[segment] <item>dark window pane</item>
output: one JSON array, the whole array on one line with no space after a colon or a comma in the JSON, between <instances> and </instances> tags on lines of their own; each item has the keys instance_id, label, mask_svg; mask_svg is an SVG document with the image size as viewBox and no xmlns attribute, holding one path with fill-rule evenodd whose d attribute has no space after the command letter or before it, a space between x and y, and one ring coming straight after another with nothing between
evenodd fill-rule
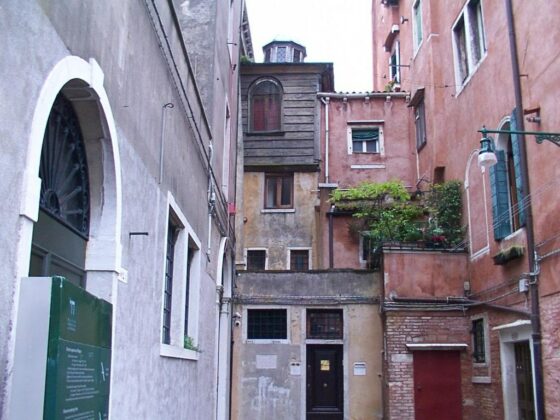
<instances>
[{"instance_id":1,"label":"dark window pane","mask_svg":"<svg viewBox=\"0 0 560 420\"><path fill-rule=\"evenodd\" d=\"M250 309L248 312L247 339L287 339L287 313L286 309Z\"/></svg>"},{"instance_id":2,"label":"dark window pane","mask_svg":"<svg viewBox=\"0 0 560 420\"><path fill-rule=\"evenodd\" d=\"M294 205L292 203L293 191L293 175L265 174L265 208L269 209L280 208L290 208Z\"/></svg>"},{"instance_id":3,"label":"dark window pane","mask_svg":"<svg viewBox=\"0 0 560 420\"><path fill-rule=\"evenodd\" d=\"M473 360L477 363L484 363L486 358L485 357L484 327L484 323L483 319L477 319L472 322L473 334Z\"/></svg>"},{"instance_id":4,"label":"dark window pane","mask_svg":"<svg viewBox=\"0 0 560 420\"><path fill-rule=\"evenodd\" d=\"M307 338L312 339L343 339L343 319L342 310L337 309L333 310L321 309L315 309L313 310L307 310Z\"/></svg>"},{"instance_id":5,"label":"dark window pane","mask_svg":"<svg viewBox=\"0 0 560 420\"><path fill-rule=\"evenodd\" d=\"M265 270L266 256L266 250L247 250L247 270Z\"/></svg>"},{"instance_id":6,"label":"dark window pane","mask_svg":"<svg viewBox=\"0 0 560 420\"><path fill-rule=\"evenodd\" d=\"M290 176L288 177L282 177L282 182L281 201L280 205L284 207L285 206L290 206L291 204L292 192L292 177Z\"/></svg>"},{"instance_id":7,"label":"dark window pane","mask_svg":"<svg viewBox=\"0 0 560 420\"><path fill-rule=\"evenodd\" d=\"M301 271L309 269L309 250L290 250L290 270L295 271Z\"/></svg>"}]
</instances>

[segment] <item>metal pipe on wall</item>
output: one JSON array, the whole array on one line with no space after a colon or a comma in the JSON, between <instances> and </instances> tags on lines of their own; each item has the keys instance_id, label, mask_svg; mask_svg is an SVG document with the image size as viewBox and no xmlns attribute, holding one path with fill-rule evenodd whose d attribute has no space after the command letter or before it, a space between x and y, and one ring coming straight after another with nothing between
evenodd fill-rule
<instances>
[{"instance_id":1,"label":"metal pipe on wall","mask_svg":"<svg viewBox=\"0 0 560 420\"><path fill-rule=\"evenodd\" d=\"M538 278L532 208L527 161L527 147L524 134L520 134L520 158L523 187L523 199L525 203L526 221L526 228L530 282L531 320L532 333L535 394L535 401L537 420L545 420L545 411L543 381L542 350L538 282ZM517 130L525 131L523 115L523 107L520 74L517 49L512 0L505 0L512 69L513 83L515 99L515 114L518 125Z\"/></svg>"}]
</instances>

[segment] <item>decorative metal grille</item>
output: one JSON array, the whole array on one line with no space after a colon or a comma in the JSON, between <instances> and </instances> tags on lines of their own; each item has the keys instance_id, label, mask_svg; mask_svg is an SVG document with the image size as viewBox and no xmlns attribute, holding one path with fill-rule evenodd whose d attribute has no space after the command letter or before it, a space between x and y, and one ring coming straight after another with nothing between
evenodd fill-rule
<instances>
[{"instance_id":1,"label":"decorative metal grille","mask_svg":"<svg viewBox=\"0 0 560 420\"><path fill-rule=\"evenodd\" d=\"M337 309L333 310L327 309L307 309L307 339L343 339L343 317L342 310Z\"/></svg>"},{"instance_id":2,"label":"decorative metal grille","mask_svg":"<svg viewBox=\"0 0 560 420\"><path fill-rule=\"evenodd\" d=\"M249 309L248 314L247 339L287 339L287 309Z\"/></svg>"},{"instance_id":3,"label":"decorative metal grille","mask_svg":"<svg viewBox=\"0 0 560 420\"><path fill-rule=\"evenodd\" d=\"M170 222L168 226L167 242L165 276L163 311L162 340L164 344L170 344L171 314L173 282L173 272L176 236L176 227Z\"/></svg>"},{"instance_id":4,"label":"decorative metal grille","mask_svg":"<svg viewBox=\"0 0 560 420\"><path fill-rule=\"evenodd\" d=\"M87 238L89 231L89 186L87 160L83 139L78 120L71 103L60 93L54 103L48 119L43 142L39 175L42 181L40 199L40 208L65 225Z\"/></svg>"},{"instance_id":5,"label":"decorative metal grille","mask_svg":"<svg viewBox=\"0 0 560 420\"><path fill-rule=\"evenodd\" d=\"M474 362L479 363L484 363L486 358L485 357L484 327L484 319L477 319L472 322L473 336L473 356Z\"/></svg>"}]
</instances>

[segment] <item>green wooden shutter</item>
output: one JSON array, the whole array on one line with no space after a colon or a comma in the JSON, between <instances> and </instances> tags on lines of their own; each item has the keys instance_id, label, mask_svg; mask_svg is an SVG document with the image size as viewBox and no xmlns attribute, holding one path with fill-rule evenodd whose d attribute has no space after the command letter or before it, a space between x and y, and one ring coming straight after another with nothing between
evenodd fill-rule
<instances>
[{"instance_id":1,"label":"green wooden shutter","mask_svg":"<svg viewBox=\"0 0 560 420\"><path fill-rule=\"evenodd\" d=\"M521 162L521 157L520 155L521 151L520 136L516 134L511 134L512 147L516 188L517 192L518 207L520 226L525 225L525 206L527 203L523 200L524 196L524 191L522 179ZM514 131L519 130L516 118L515 108L511 116L510 129Z\"/></svg>"},{"instance_id":2,"label":"green wooden shutter","mask_svg":"<svg viewBox=\"0 0 560 420\"><path fill-rule=\"evenodd\" d=\"M494 236L496 240L502 239L511 233L510 213L508 194L507 169L506 165L505 154L503 150L496 150L497 161L496 165L490 167L490 176L492 195L492 206L493 216Z\"/></svg>"}]
</instances>

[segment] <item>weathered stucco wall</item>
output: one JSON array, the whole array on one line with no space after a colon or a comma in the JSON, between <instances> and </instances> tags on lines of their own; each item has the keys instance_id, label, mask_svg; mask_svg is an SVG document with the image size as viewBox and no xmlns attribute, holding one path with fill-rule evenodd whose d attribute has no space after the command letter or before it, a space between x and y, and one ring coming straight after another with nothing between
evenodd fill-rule
<instances>
[{"instance_id":1,"label":"weathered stucco wall","mask_svg":"<svg viewBox=\"0 0 560 420\"><path fill-rule=\"evenodd\" d=\"M385 296L424 298L429 297L464 297L464 282L468 279L466 254L460 253L455 254L442 252L404 252L384 250L383 263Z\"/></svg>"},{"instance_id":2,"label":"weathered stucco wall","mask_svg":"<svg viewBox=\"0 0 560 420\"><path fill-rule=\"evenodd\" d=\"M314 244L315 218L315 206L317 199L316 187L317 183L317 173L294 172L294 209L276 211L272 210L264 210L265 172L244 172L243 192L244 200L243 216L245 221L243 229L244 248L267 248L268 264L268 269L273 270L287 269L288 253L288 247L303 247L312 248Z\"/></svg>"},{"instance_id":3,"label":"weathered stucco wall","mask_svg":"<svg viewBox=\"0 0 560 420\"><path fill-rule=\"evenodd\" d=\"M274 272L260 273L240 273L236 282L235 312L241 315L240 323L234 327L233 390L232 419L262 419L279 418L305 420L306 414L307 371L306 350L308 344L338 344L343 346L343 394L345 418L358 419L374 419L382 417L382 362L383 336L378 304L380 289L380 275L365 271L334 270L299 273ZM288 329L287 340L247 340L247 309L282 308L287 309ZM306 310L317 308L342 309L344 329L343 340L306 340ZM354 375L354 363L365 363L365 375Z\"/></svg>"}]
</instances>

